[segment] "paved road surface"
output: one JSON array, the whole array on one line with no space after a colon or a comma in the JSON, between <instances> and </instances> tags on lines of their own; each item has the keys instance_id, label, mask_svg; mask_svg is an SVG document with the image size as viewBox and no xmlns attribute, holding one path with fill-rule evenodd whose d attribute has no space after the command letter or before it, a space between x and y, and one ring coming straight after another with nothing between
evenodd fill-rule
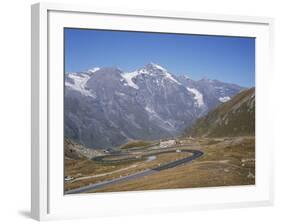
<instances>
[{"instance_id":1,"label":"paved road surface","mask_svg":"<svg viewBox=\"0 0 281 224\"><path fill-rule=\"evenodd\" d=\"M182 164L190 163L192 161L202 156L203 152L199 150L184 150L184 152L189 152L193 154L194 155L165 164L153 169L149 169L139 172L122 177L120 177L115 179L92 184L82 187L70 190L65 192L65 194L71 194L82 193L95 190L109 185L120 183L126 181L131 180L145 176L146 176L168 169L173 168Z\"/></svg>"}]
</instances>

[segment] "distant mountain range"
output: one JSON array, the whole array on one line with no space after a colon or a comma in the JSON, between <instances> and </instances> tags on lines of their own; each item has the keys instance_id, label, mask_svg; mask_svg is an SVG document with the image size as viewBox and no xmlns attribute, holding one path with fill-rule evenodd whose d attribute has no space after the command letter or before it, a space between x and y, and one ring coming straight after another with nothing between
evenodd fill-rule
<instances>
[{"instance_id":1,"label":"distant mountain range","mask_svg":"<svg viewBox=\"0 0 281 224\"><path fill-rule=\"evenodd\" d=\"M173 75L160 65L150 63L141 68L129 73L124 72L117 68L94 68L85 72L69 73L65 74L65 135L78 143L90 148L103 148L117 146L124 143L129 140L141 139L146 140L150 140L163 138L180 135L187 128L191 126L196 120L210 111L223 102L227 102L235 95L241 91L243 87L233 84L225 83L217 80L203 79L196 81L184 75Z\"/></svg>"},{"instance_id":2,"label":"distant mountain range","mask_svg":"<svg viewBox=\"0 0 281 224\"><path fill-rule=\"evenodd\" d=\"M253 88L242 91L230 100L227 102L220 105L215 109L211 111L205 116L201 118L190 128L185 132L185 136L202 137L217 137L236 136L251 135L255 135L255 88Z\"/></svg>"}]
</instances>

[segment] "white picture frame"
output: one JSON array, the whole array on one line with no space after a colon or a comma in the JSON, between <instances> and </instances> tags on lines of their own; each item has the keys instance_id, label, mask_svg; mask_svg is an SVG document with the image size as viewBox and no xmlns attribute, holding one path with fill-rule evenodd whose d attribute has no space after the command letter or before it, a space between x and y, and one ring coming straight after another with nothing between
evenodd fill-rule
<instances>
[{"instance_id":1,"label":"white picture frame","mask_svg":"<svg viewBox=\"0 0 281 224\"><path fill-rule=\"evenodd\" d=\"M39 3L32 6L32 132L31 207L32 218L39 220L44 220L68 218L94 217L143 213L184 211L194 209L201 209L271 205L273 201L273 148L269 131L270 109L267 105L267 99L271 85L272 70L273 28L273 18L223 15L183 12L175 12L151 10L103 9L92 6L86 6L44 3ZM219 35L252 36L256 38L256 157L256 186L221 187L190 189L94 194L64 196L63 191L63 112L63 38L62 34L63 27L75 27L126 30L173 32Z\"/></svg>"}]
</instances>

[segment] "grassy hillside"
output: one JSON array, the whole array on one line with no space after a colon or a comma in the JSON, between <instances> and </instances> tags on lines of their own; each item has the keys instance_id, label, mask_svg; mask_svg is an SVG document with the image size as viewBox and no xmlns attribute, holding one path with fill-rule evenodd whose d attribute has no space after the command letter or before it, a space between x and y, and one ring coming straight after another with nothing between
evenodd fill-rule
<instances>
[{"instance_id":1,"label":"grassy hillside","mask_svg":"<svg viewBox=\"0 0 281 224\"><path fill-rule=\"evenodd\" d=\"M119 148L124 149L137 148L140 147L146 147L152 144L154 142L139 140L134 140L136 141L131 141L126 143Z\"/></svg>"},{"instance_id":2,"label":"grassy hillside","mask_svg":"<svg viewBox=\"0 0 281 224\"><path fill-rule=\"evenodd\" d=\"M200 137L215 137L236 136L255 135L255 88L251 88L240 92L229 101L220 105L212 111L205 116L199 119L190 129L186 130L184 134L185 136Z\"/></svg>"}]
</instances>

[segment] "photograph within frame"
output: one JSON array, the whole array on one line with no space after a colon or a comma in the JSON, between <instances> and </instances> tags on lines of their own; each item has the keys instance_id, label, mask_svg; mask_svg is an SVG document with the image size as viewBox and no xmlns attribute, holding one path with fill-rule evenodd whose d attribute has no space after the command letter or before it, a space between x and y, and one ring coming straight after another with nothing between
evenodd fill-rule
<instances>
[{"instance_id":1,"label":"photograph within frame","mask_svg":"<svg viewBox=\"0 0 281 224\"><path fill-rule=\"evenodd\" d=\"M65 135L64 148L64 180L65 194L146 190L222 186L255 185L255 38L205 35L161 33L65 28L64 33L64 95L64 131Z\"/></svg>"}]
</instances>

